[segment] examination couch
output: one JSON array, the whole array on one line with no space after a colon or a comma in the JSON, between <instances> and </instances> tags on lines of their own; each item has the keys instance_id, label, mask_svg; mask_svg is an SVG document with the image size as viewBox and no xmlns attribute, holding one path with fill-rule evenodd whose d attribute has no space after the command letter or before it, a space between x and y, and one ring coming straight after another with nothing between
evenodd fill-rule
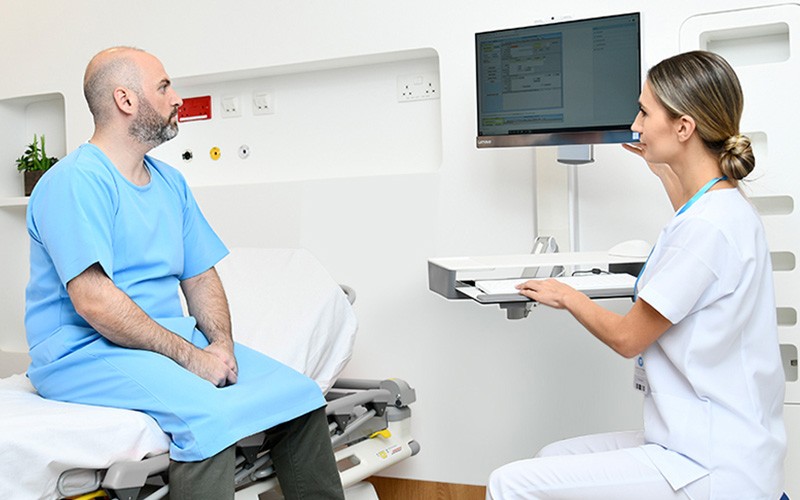
<instances>
[{"instance_id":1,"label":"examination couch","mask_svg":"<svg viewBox=\"0 0 800 500\"><path fill-rule=\"evenodd\" d=\"M415 400L415 391L401 379L376 380L344 379L338 378L351 356L357 325L352 306L356 292L334 282L317 260L306 250L236 248L217 267L228 295L236 341L268 354L314 379L326 394L329 427L337 461L348 500L377 498L371 485L361 480L416 453L420 448L411 437L409 405ZM23 373L27 355L2 353L0 370L0 456L0 498L57 500L61 498L139 500L168 497L168 439L152 418L140 412L51 401L40 397ZM281 498L267 449L261 450L261 435L252 436L237 443L236 499Z\"/></svg>"}]
</instances>

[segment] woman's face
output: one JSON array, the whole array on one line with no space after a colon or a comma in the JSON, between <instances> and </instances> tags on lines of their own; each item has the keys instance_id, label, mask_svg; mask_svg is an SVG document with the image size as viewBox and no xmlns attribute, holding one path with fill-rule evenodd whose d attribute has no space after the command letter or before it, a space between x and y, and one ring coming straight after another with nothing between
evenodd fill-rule
<instances>
[{"instance_id":1,"label":"woman's face","mask_svg":"<svg viewBox=\"0 0 800 500\"><path fill-rule=\"evenodd\" d=\"M640 110L631 128L632 131L639 133L640 146L645 160L652 163L669 163L678 144L677 133L677 120L673 119L652 92L648 81L645 81L639 100Z\"/></svg>"}]
</instances>

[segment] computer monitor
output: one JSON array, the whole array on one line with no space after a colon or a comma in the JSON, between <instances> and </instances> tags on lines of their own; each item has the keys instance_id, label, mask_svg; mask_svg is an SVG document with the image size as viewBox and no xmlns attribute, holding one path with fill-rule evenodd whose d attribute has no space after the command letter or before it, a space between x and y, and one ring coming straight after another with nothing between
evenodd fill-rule
<instances>
[{"instance_id":1,"label":"computer monitor","mask_svg":"<svg viewBox=\"0 0 800 500\"><path fill-rule=\"evenodd\" d=\"M477 148L633 142L638 140L638 135L629 129L637 114L641 80L640 13L631 13L589 19L559 22L475 34L477 89Z\"/></svg>"}]
</instances>

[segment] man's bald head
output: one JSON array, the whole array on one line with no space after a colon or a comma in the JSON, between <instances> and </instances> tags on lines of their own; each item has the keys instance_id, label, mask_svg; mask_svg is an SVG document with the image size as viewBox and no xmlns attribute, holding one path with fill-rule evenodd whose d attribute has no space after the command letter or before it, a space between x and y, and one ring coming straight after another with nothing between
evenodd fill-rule
<instances>
[{"instance_id":1,"label":"man's bald head","mask_svg":"<svg viewBox=\"0 0 800 500\"><path fill-rule=\"evenodd\" d=\"M84 78L84 94L96 124L104 124L111 116L115 109L114 90L119 87L125 87L135 92L141 93L141 74L137 60L148 53L139 49L128 47L114 47L102 51L93 57L87 66Z\"/></svg>"}]
</instances>

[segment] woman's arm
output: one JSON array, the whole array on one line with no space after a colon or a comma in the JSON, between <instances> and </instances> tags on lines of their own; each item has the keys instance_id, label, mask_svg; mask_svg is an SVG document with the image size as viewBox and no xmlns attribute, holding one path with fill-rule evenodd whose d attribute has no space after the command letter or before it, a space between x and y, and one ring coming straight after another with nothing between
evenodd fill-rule
<instances>
[{"instance_id":1,"label":"woman's arm","mask_svg":"<svg viewBox=\"0 0 800 500\"><path fill-rule=\"evenodd\" d=\"M641 299L637 300L627 314L621 315L607 310L598 305L584 294L556 280L531 280L519 286L520 293L542 304L559 309L566 309L592 334L622 356L631 358L641 353L661 336L672 324L657 311Z\"/></svg>"}]
</instances>

